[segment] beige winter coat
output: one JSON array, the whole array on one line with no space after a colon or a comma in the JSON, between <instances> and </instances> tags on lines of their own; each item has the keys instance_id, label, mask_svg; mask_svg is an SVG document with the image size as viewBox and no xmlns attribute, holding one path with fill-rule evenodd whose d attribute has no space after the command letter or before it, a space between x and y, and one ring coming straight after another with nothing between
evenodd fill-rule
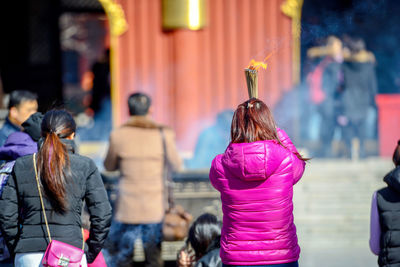
<instances>
[{"instance_id":1,"label":"beige winter coat","mask_svg":"<svg viewBox=\"0 0 400 267\"><path fill-rule=\"evenodd\" d=\"M170 129L157 124L146 116L132 116L126 124L111 133L109 148L104 164L105 168L110 171L119 169L121 173L121 179L119 185L119 195L116 205L116 220L123 223L131 224L154 223L161 222L164 215L164 183L163 178L164 158L164 154L161 134L159 130L162 126L166 139L167 157L173 169L177 170L181 168L181 160L178 154L175 144L174 132Z\"/></svg>"}]
</instances>

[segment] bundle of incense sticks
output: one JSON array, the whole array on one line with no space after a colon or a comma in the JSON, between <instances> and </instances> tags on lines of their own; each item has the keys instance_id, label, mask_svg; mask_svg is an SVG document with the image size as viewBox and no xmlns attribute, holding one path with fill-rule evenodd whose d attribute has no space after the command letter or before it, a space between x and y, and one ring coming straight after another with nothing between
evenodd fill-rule
<instances>
[{"instance_id":1,"label":"bundle of incense sticks","mask_svg":"<svg viewBox=\"0 0 400 267\"><path fill-rule=\"evenodd\" d=\"M245 73L248 90L249 98L258 98L258 69L260 68L267 69L267 60L272 56L273 52L272 52L268 55L267 55L263 61L255 61L253 58L250 62L249 66L245 69Z\"/></svg>"},{"instance_id":2,"label":"bundle of incense sticks","mask_svg":"<svg viewBox=\"0 0 400 267\"><path fill-rule=\"evenodd\" d=\"M258 72L256 69L246 68L245 71L246 80L248 89L249 98L258 98Z\"/></svg>"}]
</instances>

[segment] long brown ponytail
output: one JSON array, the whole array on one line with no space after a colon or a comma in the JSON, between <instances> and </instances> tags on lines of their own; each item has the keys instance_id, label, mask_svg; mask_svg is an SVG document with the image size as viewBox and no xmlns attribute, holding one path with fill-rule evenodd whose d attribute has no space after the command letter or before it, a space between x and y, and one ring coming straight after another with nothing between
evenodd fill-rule
<instances>
[{"instance_id":1,"label":"long brown ponytail","mask_svg":"<svg viewBox=\"0 0 400 267\"><path fill-rule=\"evenodd\" d=\"M75 132L76 128L75 121L69 113L63 110L52 110L45 113L41 126L42 136L44 140L38 152L38 158L37 162L38 172L40 178L44 189L55 211L61 213L67 210L66 189L66 183L69 178L67 174L69 171L69 159L66 145L61 142L61 139L69 136Z\"/></svg>"}]
</instances>

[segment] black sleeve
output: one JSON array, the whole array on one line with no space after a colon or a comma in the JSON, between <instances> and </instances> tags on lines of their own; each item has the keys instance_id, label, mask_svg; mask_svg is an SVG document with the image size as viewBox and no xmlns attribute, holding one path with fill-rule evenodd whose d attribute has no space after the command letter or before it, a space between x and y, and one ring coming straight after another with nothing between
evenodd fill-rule
<instances>
[{"instance_id":1,"label":"black sleeve","mask_svg":"<svg viewBox=\"0 0 400 267\"><path fill-rule=\"evenodd\" d=\"M326 65L324 72L323 70L322 81L322 89L326 94L326 98L331 98L332 96L338 88L339 82L337 78L337 75L339 71L339 68L335 68L337 67L333 65Z\"/></svg>"},{"instance_id":2,"label":"black sleeve","mask_svg":"<svg viewBox=\"0 0 400 267\"><path fill-rule=\"evenodd\" d=\"M371 100L371 105L375 107L376 105L375 101L375 97L378 93L378 88L376 75L375 68L372 63L371 65L369 79L370 77L370 83L369 83L371 88L370 88Z\"/></svg>"},{"instance_id":3,"label":"black sleeve","mask_svg":"<svg viewBox=\"0 0 400 267\"><path fill-rule=\"evenodd\" d=\"M93 171L88 177L86 181L86 188L85 199L90 216L90 222L91 222L89 239L87 241L88 248L87 261L90 263L94 261L97 255L101 250L109 231L112 217L111 208L100 174L93 162L91 162L91 168Z\"/></svg>"},{"instance_id":4,"label":"black sleeve","mask_svg":"<svg viewBox=\"0 0 400 267\"><path fill-rule=\"evenodd\" d=\"M16 182L14 173L12 173L9 178L3 190L2 194L0 198L0 227L8 248L12 254L19 236L18 217L18 196Z\"/></svg>"}]
</instances>

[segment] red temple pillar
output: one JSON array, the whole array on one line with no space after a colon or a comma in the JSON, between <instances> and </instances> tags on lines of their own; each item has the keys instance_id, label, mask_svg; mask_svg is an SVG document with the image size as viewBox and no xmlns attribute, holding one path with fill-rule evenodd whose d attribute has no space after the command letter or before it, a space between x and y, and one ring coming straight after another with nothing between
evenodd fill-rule
<instances>
[{"instance_id":1,"label":"red temple pillar","mask_svg":"<svg viewBox=\"0 0 400 267\"><path fill-rule=\"evenodd\" d=\"M259 72L259 97L268 104L273 107L280 98L283 92L292 86L292 19L282 13L281 6L285 0L213 0L207 2L207 26L199 31L192 31L181 29L170 31L162 31L161 0L115 0L123 9L129 28L116 42L114 54L116 65L114 96L115 95L114 105L116 125L123 123L128 118L127 98L130 93L140 91L148 93L154 100L154 118L174 128L180 149L189 151L193 149L199 133L206 126L212 124L217 113L225 109L235 109L237 105L247 99L247 92L244 71L251 59L262 60L269 54L273 53L268 63L268 70Z\"/></svg>"}]
</instances>

